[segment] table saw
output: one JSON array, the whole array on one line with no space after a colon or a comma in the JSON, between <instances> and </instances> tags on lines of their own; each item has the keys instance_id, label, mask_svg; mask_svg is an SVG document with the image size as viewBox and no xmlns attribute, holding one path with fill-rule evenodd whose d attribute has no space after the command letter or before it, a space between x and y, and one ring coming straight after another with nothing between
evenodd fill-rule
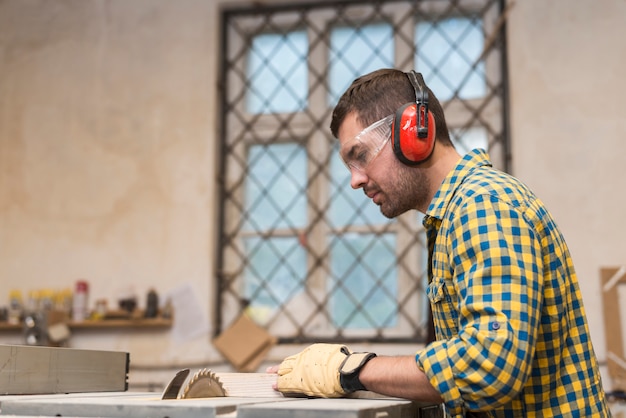
<instances>
[{"instance_id":1,"label":"table saw","mask_svg":"<svg viewBox=\"0 0 626 418\"><path fill-rule=\"evenodd\" d=\"M402 399L385 397L369 392L354 393L350 398L329 399L285 397L271 388L275 375L260 373L216 373L203 369L190 376L189 369L181 370L175 375L162 393L148 392L129 392L127 383L129 358L127 353L105 352L56 348L0 345L0 417L92 417L119 418L136 417L205 418L278 418L285 417L310 418L321 417L362 418L437 418L442 416L441 406L418 403Z\"/></svg>"},{"instance_id":2,"label":"table saw","mask_svg":"<svg viewBox=\"0 0 626 418\"><path fill-rule=\"evenodd\" d=\"M286 417L308 418L323 417L360 418L432 418L441 416L438 408L421 406L410 401L397 399L325 399L220 397L214 398L162 400L159 393L117 392L99 392L97 393L83 393L40 395L10 395L0 396L0 416L77 417L117 417L121 418L134 417L203 418L235 417L240 418L279 418Z\"/></svg>"}]
</instances>

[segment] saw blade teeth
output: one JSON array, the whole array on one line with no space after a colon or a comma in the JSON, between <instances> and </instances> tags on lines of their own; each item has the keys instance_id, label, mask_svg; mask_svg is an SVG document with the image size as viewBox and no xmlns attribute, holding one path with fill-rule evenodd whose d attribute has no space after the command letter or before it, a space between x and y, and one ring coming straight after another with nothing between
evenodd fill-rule
<instances>
[{"instance_id":1,"label":"saw blade teeth","mask_svg":"<svg viewBox=\"0 0 626 418\"><path fill-rule=\"evenodd\" d=\"M181 399L195 398L218 397L226 396L224 388L217 375L208 369L204 368L195 373L187 384L184 390L180 396Z\"/></svg>"}]
</instances>

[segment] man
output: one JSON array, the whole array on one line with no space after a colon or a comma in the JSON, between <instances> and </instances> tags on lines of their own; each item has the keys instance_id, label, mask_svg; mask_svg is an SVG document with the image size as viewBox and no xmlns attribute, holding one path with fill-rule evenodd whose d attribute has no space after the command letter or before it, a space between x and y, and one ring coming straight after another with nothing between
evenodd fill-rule
<instances>
[{"instance_id":1,"label":"man","mask_svg":"<svg viewBox=\"0 0 626 418\"><path fill-rule=\"evenodd\" d=\"M432 309L436 338L413 356L384 357L369 353L352 353L345 345L315 344L270 369L278 373L277 389L283 392L325 397L341 397L353 391L365 389L390 396L444 404L447 416L528 417L610 417L590 336L578 283L567 245L545 205L520 181L493 168L484 150L474 150L462 158L452 146L441 105L418 73L384 69L356 79L335 107L330 129L340 142L341 156L351 172L351 187L363 190L388 218L414 209L423 212L429 247L429 282L427 293Z\"/></svg>"}]
</instances>

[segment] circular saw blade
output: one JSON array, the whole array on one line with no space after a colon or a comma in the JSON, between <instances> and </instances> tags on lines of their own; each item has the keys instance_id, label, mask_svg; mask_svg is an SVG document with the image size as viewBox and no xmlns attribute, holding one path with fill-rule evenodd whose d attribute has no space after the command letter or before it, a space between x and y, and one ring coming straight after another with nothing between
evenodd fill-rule
<instances>
[{"instance_id":1,"label":"circular saw blade","mask_svg":"<svg viewBox=\"0 0 626 418\"><path fill-rule=\"evenodd\" d=\"M223 386L216 374L207 369L202 369L194 374L190 381L187 384L184 390L180 396L181 399L203 398L216 397L224 397L226 394Z\"/></svg>"}]
</instances>

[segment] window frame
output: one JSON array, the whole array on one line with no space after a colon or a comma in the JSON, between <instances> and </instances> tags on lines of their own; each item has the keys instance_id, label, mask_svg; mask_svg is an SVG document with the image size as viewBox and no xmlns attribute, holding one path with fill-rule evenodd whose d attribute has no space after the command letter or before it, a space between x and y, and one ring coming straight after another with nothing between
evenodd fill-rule
<instances>
[{"instance_id":1,"label":"window frame","mask_svg":"<svg viewBox=\"0 0 626 418\"><path fill-rule=\"evenodd\" d=\"M246 146L260 143L301 142L315 159L322 160L332 152L332 141L327 123L311 127L311 119L329 121L328 88L319 88L319 75L327 74L328 64L329 29L337 21L336 10L348 11L343 19L354 24L373 23L367 19L371 10L378 11L393 25L395 38L413 39L418 17L439 16L453 2L459 7L478 10L487 0L436 1L418 0L420 13L407 17L414 10L412 1L369 2L333 1L333 8L323 1L284 6L262 6L263 13L275 13L271 26L278 30L305 29L310 39L322 39L310 46L308 57L309 106L302 112L275 114L248 114L245 109L246 101L241 99L233 108L226 97L229 85L235 91L245 90L245 85L240 78L228 77L228 71L245 74L245 61L229 57L229 48L240 52L242 43L228 44L234 40L241 41L233 34L235 29L224 24L231 15L246 16L239 23L237 30L253 34L265 33L258 29L268 23L266 15L255 15L260 6L224 8L222 12L222 29L223 43L221 77L222 92L221 139L231 132L241 139L232 152L246 156ZM502 87L500 104L485 98L458 101L442 102L450 129L470 129L476 125L468 113L467 105L482 108L481 117L487 120L487 125L499 128L499 134L489 134L490 151L494 165L506 171L510 157L508 151L508 100L505 33L501 17L504 7L504 0L496 0L499 7L490 9L490 19L484 19L485 44L484 59L485 71ZM421 275L426 264L425 241L419 215L411 211L402 215L393 222L375 227L349 226L341 228L341 233L383 231L396 233L397 241L396 251L399 256L414 260L414 264L398 270L398 294L405 296L404 305L414 304L421 323L427 316L427 306L424 306L425 295L417 295L415 279ZM295 338L280 338L280 342L311 342L321 339L392 341L406 342L426 338L426 328L415 334L416 323L399 314L402 324L383 333L375 329L368 333L361 330L339 330L339 334L329 335L325 332L296 333ZM234 250L217 245L218 261L215 313L217 334L246 308L234 297L223 299L224 280L231 283L241 280L241 272L228 255ZM232 227L231 223L242 215L242 208L225 198L229 194L224 190L229 178L239 178L240 174L227 165L226 148L222 142L222 155L220 167L220 224L226 229ZM322 265L308 255L307 270L313 272L307 279L311 294L318 302L326 299L326 281L330 268L327 256ZM306 192L308 200L327 201L329 188L324 180L330 178L328 166L319 174L314 164L309 163L307 172L310 182ZM395 42L394 59L396 68L406 71L413 69L418 45ZM324 254L328 236L334 232L327 223L319 222L306 234L314 254ZM296 236L306 232L287 228L272 231L275 236ZM300 24L302 10L306 10L310 26L303 28ZM495 43L501 44L495 53L487 53ZM234 122L226 116L229 111L238 115ZM309 204L309 217L319 215ZM254 124L254 132L243 132L247 126ZM276 128L277 120L280 125L289 125L287 130ZM413 245L416 235L423 246ZM223 242L223 234L220 230L218 241ZM243 196L238 196L237 201L243 203ZM225 213L238 213L228 218ZM232 60L236 65L228 66ZM417 288L423 290L424 283Z\"/></svg>"}]
</instances>

